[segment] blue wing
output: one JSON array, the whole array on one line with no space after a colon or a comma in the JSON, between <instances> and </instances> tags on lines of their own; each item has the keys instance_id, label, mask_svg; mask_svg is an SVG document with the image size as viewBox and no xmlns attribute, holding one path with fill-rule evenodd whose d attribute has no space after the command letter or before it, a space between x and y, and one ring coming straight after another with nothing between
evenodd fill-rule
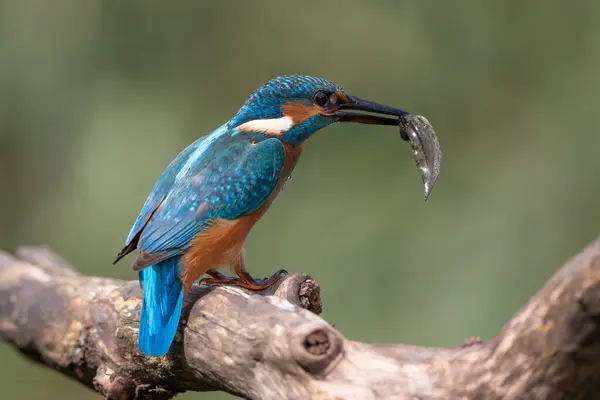
<instances>
[{"instance_id":1,"label":"blue wing","mask_svg":"<svg viewBox=\"0 0 600 400\"><path fill-rule=\"evenodd\" d=\"M142 252L134 264L134 269L140 269L179 254L189 247L191 239L215 218L231 220L250 213L259 208L272 192L280 177L285 160L285 153L283 145L278 139L268 138L254 143L247 134L235 134L223 126L210 135L192 144L176 157L165 171L149 196L128 237L126 249L139 248Z\"/></svg>"}]
</instances>

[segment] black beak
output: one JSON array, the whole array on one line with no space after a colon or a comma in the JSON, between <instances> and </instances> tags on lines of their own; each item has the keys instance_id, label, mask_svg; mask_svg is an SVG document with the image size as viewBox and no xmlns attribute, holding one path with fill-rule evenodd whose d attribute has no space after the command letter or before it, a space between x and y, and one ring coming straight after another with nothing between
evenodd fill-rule
<instances>
[{"instance_id":1,"label":"black beak","mask_svg":"<svg viewBox=\"0 0 600 400\"><path fill-rule=\"evenodd\" d=\"M334 114L340 122L351 122L367 124L386 125L394 125L398 126L400 122L399 118L410 115L411 113L385 105L357 98L358 97L349 96L350 102L342 104L338 107L338 110ZM359 113L345 110L353 110L371 113L387 115L397 117L393 118Z\"/></svg>"}]
</instances>

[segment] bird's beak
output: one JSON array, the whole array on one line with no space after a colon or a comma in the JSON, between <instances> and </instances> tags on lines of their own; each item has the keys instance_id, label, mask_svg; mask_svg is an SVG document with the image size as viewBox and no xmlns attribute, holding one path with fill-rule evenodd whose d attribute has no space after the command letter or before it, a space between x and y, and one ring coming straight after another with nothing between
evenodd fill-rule
<instances>
[{"instance_id":1,"label":"bird's beak","mask_svg":"<svg viewBox=\"0 0 600 400\"><path fill-rule=\"evenodd\" d=\"M355 97L349 96L349 102L340 105L333 115L341 122L352 122L365 124L388 125L394 125L398 126L400 122L399 118L410 115L411 113L385 105L380 104ZM374 115L352 112L357 111L378 114L393 116L397 118L386 117L379 115ZM407 141L409 137L402 137Z\"/></svg>"}]
</instances>

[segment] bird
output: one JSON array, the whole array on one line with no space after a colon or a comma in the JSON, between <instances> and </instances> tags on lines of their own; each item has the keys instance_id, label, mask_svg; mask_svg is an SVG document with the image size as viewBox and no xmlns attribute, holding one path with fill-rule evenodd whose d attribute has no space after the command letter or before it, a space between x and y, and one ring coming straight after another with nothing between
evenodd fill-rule
<instances>
[{"instance_id":1,"label":"bird","mask_svg":"<svg viewBox=\"0 0 600 400\"><path fill-rule=\"evenodd\" d=\"M266 289L288 274L283 268L267 279L255 280L246 270L244 242L251 229L265 213L284 186L301 155L305 141L319 130L336 123L355 123L399 126L399 118L411 114L405 111L348 95L343 88L323 78L304 75L284 75L272 79L252 92L234 116L207 136L201 137L180 152L166 168L147 197L113 265L133 251L140 250L131 267L137 272L143 295L138 335L138 348L144 355L161 357L166 354L174 341L182 311L183 302L196 280L207 274L200 282L208 285L232 285L254 291ZM237 276L228 277L217 270L229 265Z\"/></svg>"}]
</instances>

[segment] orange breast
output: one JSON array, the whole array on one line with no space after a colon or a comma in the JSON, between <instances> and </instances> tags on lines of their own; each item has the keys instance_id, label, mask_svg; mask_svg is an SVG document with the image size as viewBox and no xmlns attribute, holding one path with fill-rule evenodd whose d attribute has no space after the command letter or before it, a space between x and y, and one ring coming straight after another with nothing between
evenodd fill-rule
<instances>
[{"instance_id":1,"label":"orange breast","mask_svg":"<svg viewBox=\"0 0 600 400\"><path fill-rule=\"evenodd\" d=\"M285 144L285 161L281 176L271 194L259 209L248 215L234 220L227 220L221 219L213 220L211 226L194 237L190 248L183 257L183 267L180 273L186 295L196 280L208 270L233 263L239 258L243 256L243 248L245 239L252 228L264 214L282 189L286 181L289 177L298 160L302 150L302 145L293 146Z\"/></svg>"}]
</instances>

